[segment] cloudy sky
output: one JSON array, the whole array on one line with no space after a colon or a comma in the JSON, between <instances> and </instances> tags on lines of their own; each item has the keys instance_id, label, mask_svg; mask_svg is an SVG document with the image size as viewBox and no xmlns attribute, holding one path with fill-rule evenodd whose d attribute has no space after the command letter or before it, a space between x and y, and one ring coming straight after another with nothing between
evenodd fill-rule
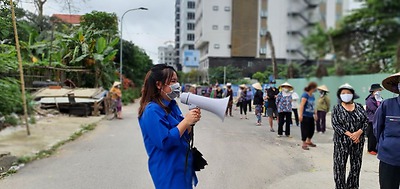
<instances>
[{"instance_id":1,"label":"cloudy sky","mask_svg":"<svg viewBox=\"0 0 400 189\"><path fill-rule=\"evenodd\" d=\"M154 63L157 63L157 47L174 40L174 12L175 0L133 0L135 1L127 0L86 0L86 4L79 0L75 0L75 7L78 9L71 14L83 14L88 13L94 10L98 11L113 12L120 18L124 12L130 9L141 7L147 7L148 11L131 11L124 16L123 25L123 38L133 42L145 50L148 55L150 56ZM69 14L69 11L67 10L55 0L48 0L44 8L44 14L49 15L56 13L64 13ZM32 0L22 0L19 5L35 13L36 11L32 3L28 3Z\"/></svg>"}]
</instances>

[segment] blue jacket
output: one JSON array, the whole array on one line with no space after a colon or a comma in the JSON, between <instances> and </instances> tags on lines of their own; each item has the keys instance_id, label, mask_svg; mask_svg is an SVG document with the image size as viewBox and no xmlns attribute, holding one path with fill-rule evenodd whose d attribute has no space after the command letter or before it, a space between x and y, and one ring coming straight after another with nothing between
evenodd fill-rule
<instances>
[{"instance_id":1,"label":"blue jacket","mask_svg":"<svg viewBox=\"0 0 400 189\"><path fill-rule=\"evenodd\" d=\"M197 178L195 172L192 167L192 153L188 153L189 143L190 136L186 131L181 138L177 126L184 118L178 106L174 100L170 102L163 100L163 102L171 111L168 115L161 106L151 101L146 107L142 115L139 119L139 123L141 128L142 133L146 150L149 157L148 166L155 188L160 189L192 189L193 184L197 185ZM186 157L188 155L187 164L186 162Z\"/></svg>"},{"instance_id":2,"label":"blue jacket","mask_svg":"<svg viewBox=\"0 0 400 189\"><path fill-rule=\"evenodd\" d=\"M377 139L378 145L378 159L388 164L395 166L400 166L400 96L395 98L387 99L379 106L375 114L373 126L375 135Z\"/></svg>"}]
</instances>

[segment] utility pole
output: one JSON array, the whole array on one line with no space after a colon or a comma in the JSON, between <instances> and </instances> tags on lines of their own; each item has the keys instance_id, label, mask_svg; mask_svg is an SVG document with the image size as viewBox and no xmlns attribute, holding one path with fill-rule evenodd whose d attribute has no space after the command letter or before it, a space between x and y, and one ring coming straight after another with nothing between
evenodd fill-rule
<instances>
[{"instance_id":1,"label":"utility pole","mask_svg":"<svg viewBox=\"0 0 400 189\"><path fill-rule=\"evenodd\" d=\"M271 33L268 30L266 33L266 40L269 45L271 48L271 58L273 69L273 75L275 81L277 78L277 65L275 55L275 49L274 47Z\"/></svg>"},{"instance_id":2,"label":"utility pole","mask_svg":"<svg viewBox=\"0 0 400 189\"><path fill-rule=\"evenodd\" d=\"M21 54L20 50L18 34L17 29L15 14L15 12L12 0L10 0L10 4L12 13L12 19L15 37L16 46L18 62L19 64L20 79L21 85L21 93L23 102L24 116L25 123L26 125L27 133L28 137L30 135L30 131L29 127L28 118L27 105L25 93L25 87L23 70Z\"/></svg>"},{"instance_id":3,"label":"utility pole","mask_svg":"<svg viewBox=\"0 0 400 189\"><path fill-rule=\"evenodd\" d=\"M224 78L223 83L225 86L226 82L226 66L224 66Z\"/></svg>"}]
</instances>

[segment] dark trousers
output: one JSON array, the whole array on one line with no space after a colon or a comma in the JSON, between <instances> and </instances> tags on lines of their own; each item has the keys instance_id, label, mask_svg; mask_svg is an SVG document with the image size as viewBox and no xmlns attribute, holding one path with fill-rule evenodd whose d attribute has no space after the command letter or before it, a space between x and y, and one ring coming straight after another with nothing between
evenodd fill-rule
<instances>
[{"instance_id":1,"label":"dark trousers","mask_svg":"<svg viewBox=\"0 0 400 189\"><path fill-rule=\"evenodd\" d=\"M302 141L306 141L307 138L311 139L313 137L315 128L315 124L314 119L313 117L309 117L303 116L303 119L301 123L301 133Z\"/></svg>"},{"instance_id":2,"label":"dark trousers","mask_svg":"<svg viewBox=\"0 0 400 189\"><path fill-rule=\"evenodd\" d=\"M278 125L278 135L282 135L283 131L283 125L286 124L285 129L285 135L288 136L290 135L290 128L291 116L291 112L281 112L277 114L279 115L278 118L279 118Z\"/></svg>"},{"instance_id":3,"label":"dark trousers","mask_svg":"<svg viewBox=\"0 0 400 189\"><path fill-rule=\"evenodd\" d=\"M233 101L229 101L228 104L227 108L225 113L227 117L228 114L228 112L231 117L232 115L232 111Z\"/></svg>"},{"instance_id":4,"label":"dark trousers","mask_svg":"<svg viewBox=\"0 0 400 189\"><path fill-rule=\"evenodd\" d=\"M296 123L297 126L299 126L299 120L298 113L298 109L292 109L292 111L293 111ZM293 124L293 122L291 119L291 124Z\"/></svg>"},{"instance_id":5,"label":"dark trousers","mask_svg":"<svg viewBox=\"0 0 400 189\"><path fill-rule=\"evenodd\" d=\"M368 138L368 152L375 151L373 152L377 152L377 141L375 136L373 132L373 124L374 123L370 122L369 121L366 133Z\"/></svg>"},{"instance_id":6,"label":"dark trousers","mask_svg":"<svg viewBox=\"0 0 400 189\"><path fill-rule=\"evenodd\" d=\"M359 189L359 177L361 169L362 162L362 158L364 142L359 142L361 143L356 144L351 141L342 141L338 142L334 142L334 151L333 156L334 164L333 168L334 174L334 178L336 189ZM346 168L347 160L350 155L350 172L349 170L347 181L346 180Z\"/></svg>"},{"instance_id":7,"label":"dark trousers","mask_svg":"<svg viewBox=\"0 0 400 189\"><path fill-rule=\"evenodd\" d=\"M317 111L317 115L316 126L317 132L323 132L323 134L326 130L326 116L327 112L323 111Z\"/></svg>"},{"instance_id":8,"label":"dark trousers","mask_svg":"<svg viewBox=\"0 0 400 189\"><path fill-rule=\"evenodd\" d=\"M252 106L251 108L252 105L251 104L252 100L248 100L246 101L247 103L249 112L253 111L252 110Z\"/></svg>"},{"instance_id":9,"label":"dark trousers","mask_svg":"<svg viewBox=\"0 0 400 189\"><path fill-rule=\"evenodd\" d=\"M400 187L400 166L394 166L380 161L379 168L379 177L380 189L399 189Z\"/></svg>"},{"instance_id":10,"label":"dark trousers","mask_svg":"<svg viewBox=\"0 0 400 189\"><path fill-rule=\"evenodd\" d=\"M240 114L242 115L244 112L244 115L247 115L247 102L246 101L242 101L241 103L240 101Z\"/></svg>"}]
</instances>

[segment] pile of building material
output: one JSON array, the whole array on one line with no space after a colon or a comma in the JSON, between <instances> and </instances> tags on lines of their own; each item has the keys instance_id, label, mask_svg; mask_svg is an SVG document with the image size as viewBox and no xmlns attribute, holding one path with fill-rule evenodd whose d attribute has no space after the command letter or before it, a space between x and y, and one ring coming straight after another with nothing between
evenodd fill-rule
<instances>
[{"instance_id":1,"label":"pile of building material","mask_svg":"<svg viewBox=\"0 0 400 189\"><path fill-rule=\"evenodd\" d=\"M88 116L94 114L98 115L98 111L103 111L103 103L104 99L107 95L108 91L101 88L47 88L43 88L36 92L32 95L36 103L38 103L42 109L56 109L63 113L67 113L71 115Z\"/></svg>"}]
</instances>

